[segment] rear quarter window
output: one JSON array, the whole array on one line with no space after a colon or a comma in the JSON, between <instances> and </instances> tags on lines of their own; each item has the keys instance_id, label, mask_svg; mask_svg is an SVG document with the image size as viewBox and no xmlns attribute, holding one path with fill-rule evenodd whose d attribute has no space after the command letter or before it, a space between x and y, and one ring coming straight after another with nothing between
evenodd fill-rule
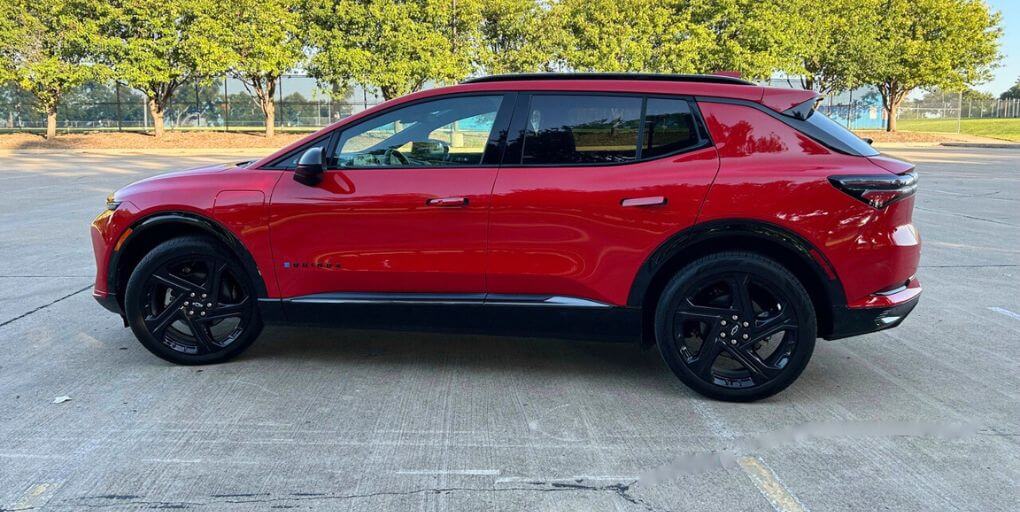
<instances>
[{"instance_id":1,"label":"rear quarter window","mask_svg":"<svg viewBox=\"0 0 1020 512\"><path fill-rule=\"evenodd\" d=\"M880 154L872 146L841 125L837 123L820 112L816 110L810 114L805 122L814 128L839 141L860 156L874 156Z\"/></svg>"}]
</instances>

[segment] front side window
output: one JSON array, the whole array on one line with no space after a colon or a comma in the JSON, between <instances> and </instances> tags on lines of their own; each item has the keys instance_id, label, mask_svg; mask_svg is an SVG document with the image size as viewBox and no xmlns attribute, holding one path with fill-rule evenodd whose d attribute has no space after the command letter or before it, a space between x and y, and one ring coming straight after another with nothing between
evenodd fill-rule
<instances>
[{"instance_id":1,"label":"front side window","mask_svg":"<svg viewBox=\"0 0 1020 512\"><path fill-rule=\"evenodd\" d=\"M442 99L418 103L389 112L344 130L341 134L332 159L337 168L468 166L481 165L503 96L491 96L467 96Z\"/></svg>"},{"instance_id":2,"label":"front side window","mask_svg":"<svg viewBox=\"0 0 1020 512\"><path fill-rule=\"evenodd\" d=\"M637 140L641 115L642 99L638 97L579 95L534 95L525 124L521 164L527 165L598 164L626 162L637 158Z\"/></svg>"}]
</instances>

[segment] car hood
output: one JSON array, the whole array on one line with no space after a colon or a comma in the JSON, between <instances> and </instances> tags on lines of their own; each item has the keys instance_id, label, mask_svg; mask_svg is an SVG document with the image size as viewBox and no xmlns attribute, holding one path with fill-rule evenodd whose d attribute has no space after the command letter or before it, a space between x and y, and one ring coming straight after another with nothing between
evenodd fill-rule
<instances>
[{"instance_id":1,"label":"car hood","mask_svg":"<svg viewBox=\"0 0 1020 512\"><path fill-rule=\"evenodd\" d=\"M182 170L165 173L140 180L134 183L147 183L189 175L209 174L221 172L246 165L251 161L245 161L243 162L236 162L213 164Z\"/></svg>"}]
</instances>

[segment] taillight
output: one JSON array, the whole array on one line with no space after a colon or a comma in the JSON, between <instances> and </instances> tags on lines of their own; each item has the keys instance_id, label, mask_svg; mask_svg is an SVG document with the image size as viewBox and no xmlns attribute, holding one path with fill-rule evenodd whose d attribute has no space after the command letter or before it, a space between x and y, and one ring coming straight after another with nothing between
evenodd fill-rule
<instances>
[{"instance_id":1,"label":"taillight","mask_svg":"<svg viewBox=\"0 0 1020 512\"><path fill-rule=\"evenodd\" d=\"M913 195L916 191L918 178L916 171L910 171L902 174L859 175L829 176L829 180L836 188L861 201L877 209L881 209L888 205Z\"/></svg>"}]
</instances>

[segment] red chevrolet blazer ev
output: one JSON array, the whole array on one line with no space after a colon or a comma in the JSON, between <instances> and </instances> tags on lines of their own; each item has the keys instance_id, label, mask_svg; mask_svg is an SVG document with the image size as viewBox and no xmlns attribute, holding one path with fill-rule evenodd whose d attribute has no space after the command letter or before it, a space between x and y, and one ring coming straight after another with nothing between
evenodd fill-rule
<instances>
[{"instance_id":1,"label":"red chevrolet blazer ev","mask_svg":"<svg viewBox=\"0 0 1020 512\"><path fill-rule=\"evenodd\" d=\"M763 87L729 77L676 75L543 74L486 77L393 100L340 121L263 159L159 175L115 191L91 226L97 269L94 296L104 307L121 315L143 345L157 356L182 365L227 361L249 347L266 323L317 324L364 329L427 330L654 343L673 373L697 392L722 400L749 401L773 395L791 384L806 366L817 338L837 339L894 327L914 308L922 291L915 275L920 253L920 241L911 219L917 177L911 164L878 154L870 145L815 110L819 95L810 91Z\"/></svg>"}]
</instances>

